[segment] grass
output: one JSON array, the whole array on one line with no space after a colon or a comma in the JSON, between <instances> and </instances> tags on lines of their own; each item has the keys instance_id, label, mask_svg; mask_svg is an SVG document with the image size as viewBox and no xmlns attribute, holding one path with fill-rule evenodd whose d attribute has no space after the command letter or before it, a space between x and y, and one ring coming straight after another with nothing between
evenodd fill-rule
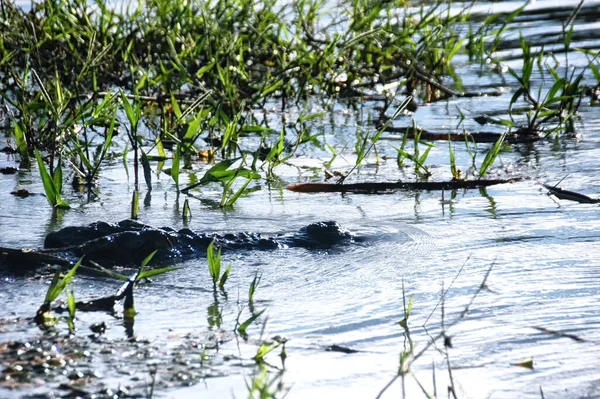
<instances>
[{"instance_id":1,"label":"grass","mask_svg":"<svg viewBox=\"0 0 600 399\"><path fill-rule=\"evenodd\" d=\"M54 170L54 174L53 176L48 172L40 154L39 151L35 150L35 154L40 174L46 195L49 204L55 208L60 208L67 209L71 207L67 202L63 200L61 196L63 180L62 168L60 158L58 160L58 164Z\"/></svg>"},{"instance_id":2,"label":"grass","mask_svg":"<svg viewBox=\"0 0 600 399\"><path fill-rule=\"evenodd\" d=\"M56 272L45 296L43 303L38 310L34 319L34 320L40 327L44 327L46 328L56 324L57 320L51 313L51 305L67 287L74 277L82 261L82 257L65 276L61 277L60 271ZM72 292L69 296L70 329L74 318L75 310L73 309L71 304Z\"/></svg>"},{"instance_id":3,"label":"grass","mask_svg":"<svg viewBox=\"0 0 600 399\"><path fill-rule=\"evenodd\" d=\"M113 154L133 152L133 185L139 190L139 162L149 191L153 188L152 177L163 167L152 162L172 158L171 175L176 193L180 191L182 170L190 170L206 138L216 157L216 166L229 172L218 176L209 168L199 185L190 184L181 191L186 194L204 184L219 184L223 187L220 206L228 210L259 181L277 182L277 167L285 163L301 149L327 145L310 131L328 112L299 113L294 121L283 121L275 130L253 111L278 104L280 111L309 108L314 103L329 111L342 101L357 109L383 83L386 88L375 130L367 125L352 147L328 148L334 158L354 148L354 165L342 173L346 178L367 162L380 162L376 148L386 128L399 119L409 104L416 102L431 102L466 95L452 60L461 53L484 66L486 60L499 64L496 53L502 46L513 20L524 12L523 6L510 14L489 15L483 21L466 10L451 16L441 2L408 11L401 0L379 4L352 0L326 12L322 2L306 0L281 5L273 1L261 3L218 0L209 4L159 0L121 10L101 1L90 3L86 0L47 0L35 3L28 12L6 2L1 11L7 34L0 37L0 84L2 99L16 116L8 133L15 139L23 168L30 167L29 157L38 149L56 186L55 168L61 167L81 181L83 188L93 190L105 163ZM598 74L597 54L589 53L589 67L562 73L548 61L552 55L534 51L523 36L521 43L523 68L508 70L518 86L506 108L507 118L496 119L512 133L571 133L576 127L577 113L588 90L584 83L587 69ZM432 175L427 164L431 144L418 140L419 129L415 126L412 153L402 143L397 156L398 168L405 168L405 159L413 164L416 177L427 179ZM564 51L573 51L573 31L580 9L575 9L563 31ZM534 68L551 76L553 83L536 92L532 80ZM522 122L511 110L521 98L533 108ZM51 205L66 207L44 182ZM454 151L449 154L453 178L459 178ZM495 160L493 156L473 177L483 176ZM114 138L124 131L127 138L126 144ZM387 110L395 110L390 118L385 116ZM328 15L328 23L324 26L323 15ZM233 159L242 161L232 168Z\"/></svg>"},{"instance_id":4,"label":"grass","mask_svg":"<svg viewBox=\"0 0 600 399\"><path fill-rule=\"evenodd\" d=\"M470 300L456 318L448 322L446 318L445 302L449 291L456 280L460 275L471 256L469 256L448 287L442 287L439 301L425 321L423 327L429 338L428 342L417 351L413 343L408 322L413 305L413 296L407 303L404 283L402 287L404 310L404 317L399 324L402 328L405 339L405 346L399 357L399 366L397 374L379 391L376 398L382 397L391 386L399 380L401 385L402 397L407 397L405 386L407 377L411 377L426 398L437 397L435 363L432 370L433 380L433 394L430 393L412 370L411 366L432 348L444 357L448 375L447 397L457 398L458 394L456 390L450 357L450 351L453 347L452 340L449 330L467 317L476 298L485 291L489 291L487 284L490 274L494 266L494 263L488 268L482 280ZM430 335L426 327L431 317L439 309L441 313L441 321L438 334Z\"/></svg>"},{"instance_id":5,"label":"grass","mask_svg":"<svg viewBox=\"0 0 600 399\"><path fill-rule=\"evenodd\" d=\"M220 290L224 290L225 284L228 278L232 267L230 263L221 275L221 248L218 249L217 253L215 253L214 245L214 241L208 246L207 253L207 259L208 263L209 271L213 284L213 290L215 290L216 292L217 286Z\"/></svg>"},{"instance_id":6,"label":"grass","mask_svg":"<svg viewBox=\"0 0 600 399\"><path fill-rule=\"evenodd\" d=\"M71 334L75 333L75 314L80 304L84 310L102 310L113 313L114 302L124 299L123 317L133 320L136 314L134 303L134 286L144 280L179 269L175 267L167 267L144 270L151 262L157 251L153 251L141 263L137 271L130 277L95 265L95 272L125 282L115 295L80 303L76 303L74 292L69 286L81 265L84 258L80 258L72 268L63 276L60 270L55 273L52 281L46 293L43 303L37 311L34 321L42 328L51 328L60 320L52 314L52 305L62 293L66 291L68 316L66 320ZM95 302L98 306L89 306Z\"/></svg>"}]
</instances>

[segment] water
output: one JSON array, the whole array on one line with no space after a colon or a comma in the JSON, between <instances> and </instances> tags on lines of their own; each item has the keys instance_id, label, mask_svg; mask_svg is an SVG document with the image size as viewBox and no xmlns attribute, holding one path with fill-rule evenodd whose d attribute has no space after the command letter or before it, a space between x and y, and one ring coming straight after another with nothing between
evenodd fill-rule
<instances>
[{"instance_id":1,"label":"water","mask_svg":"<svg viewBox=\"0 0 600 399\"><path fill-rule=\"evenodd\" d=\"M383 195L297 194L276 185L257 183L260 189L241 199L232 211L219 210L220 187L204 187L191 202L193 217L188 227L200 231L254 231L270 234L289 232L315 221L335 219L350 230L372 238L367 243L324 252L293 249L269 252L224 253L224 261L233 265L226 296L214 298L205 259L188 260L179 269L137 289L135 335L150 340L153 356L131 365L132 376L115 371L141 347L126 341L122 321L103 314L79 314L79 335L84 340L90 324L104 320L108 325L107 340L113 340L113 354L95 355L95 366L104 372L103 382L114 389L120 384L150 384L148 362L157 364L162 396L180 398L246 396L261 327L265 323L264 337L279 335L288 338L284 380L291 398L318 397L375 397L398 372L400 355L409 345L399 322L403 316L403 295L415 297L409 325L416 354L442 330L441 290L446 289L443 320L452 344L449 353L454 386L459 397L539 398L541 388L547 397L600 397L599 365L600 324L599 261L600 221L598 205L560 201L548 196L538 182L556 183L566 176L560 187L596 197L600 192L599 174L600 142L598 109L583 105L577 137L513 146L510 152L503 153L493 176L523 176L524 180L479 191L439 192L399 192ZM116 160L103 169L97 197L90 201L66 190L73 209L55 217L41 194L21 200L8 193L19 187L38 194L44 192L36 171L0 176L0 247L41 247L45 234L65 226L86 224L96 220L117 221L128 217L132 185ZM484 99L454 99L421 106L414 116L420 125L431 131L455 132L457 107L469 111L469 118L496 109L505 109L514 88L465 62L457 66L459 75L472 77L462 83L472 89L484 84L507 86L507 95ZM0 320L34 316L51 277L36 279L5 275L0 283ZM177 198L171 180L163 174L155 181L149 204L141 208L140 221L159 226L183 227L181 215L184 197ZM423 396L414 378L432 395L434 367L437 395L444 396L449 380L446 359L432 346L412 366L413 375L405 378L407 397ZM320 126L327 142L345 151L331 166L342 169L352 164L357 118L343 106L338 106ZM321 179L320 167L332 156L323 150L305 147L291 163L275 170L286 184ZM218 352L212 351L209 377L188 387L169 373L178 355L194 366L202 354L190 343L206 344L216 335L223 341ZM411 173L398 170L394 160L396 141L384 140L378 147L379 155L391 158L377 165L371 161L354 176L355 181L410 179ZM263 274L256 296L255 310L267 309L257 324L249 329L251 340L247 343L232 334L239 312L242 320L248 317L247 290L256 272ZM80 276L73 287L78 299L112 294L121 283L112 280ZM21 321L0 325L0 341L35 339L42 333L30 323ZM436 179L450 179L446 142L439 142L427 161ZM465 171L471 163L462 143L455 145L458 166ZM399 379L382 396L399 398L403 387ZM324 350L333 344L360 351L352 355ZM0 397L18 397L22 392L0 388ZM10 156L0 155L0 167L13 164ZM533 370L514 365L533 358ZM281 365L276 352L268 358L273 365ZM209 165L197 164L195 172L200 176ZM220 329L216 325L215 306L221 311ZM469 119L466 128L484 130ZM92 353L102 353L95 343L89 343ZM571 55L571 62L583 66L581 58ZM42 392L47 388L31 387L29 392ZM490 268L485 290L480 286ZM478 163L485 156L480 145ZM408 116L397 125L409 125ZM467 305L469 313L460 318Z\"/></svg>"}]
</instances>

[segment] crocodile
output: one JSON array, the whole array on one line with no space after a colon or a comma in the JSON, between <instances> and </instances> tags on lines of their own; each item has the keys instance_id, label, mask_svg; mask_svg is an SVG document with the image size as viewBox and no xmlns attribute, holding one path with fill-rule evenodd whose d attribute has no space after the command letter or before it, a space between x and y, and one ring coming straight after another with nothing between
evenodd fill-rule
<instances>
[{"instance_id":1,"label":"crocodile","mask_svg":"<svg viewBox=\"0 0 600 399\"><path fill-rule=\"evenodd\" d=\"M126 265L138 264L153 251L157 251L153 259L162 263L172 263L182 259L197 257L206 254L207 249L211 243L225 250L270 250L296 247L319 250L326 250L340 244L362 241L364 239L353 234L335 221L323 221L310 224L293 233L270 236L247 232L222 234L201 232L195 232L187 228L178 230L168 227L157 228L132 220L124 220L117 223L97 222L84 226L70 226L48 234L45 239L44 248L35 252L67 259L73 259L84 256L87 261L93 261L103 266Z\"/></svg>"}]
</instances>

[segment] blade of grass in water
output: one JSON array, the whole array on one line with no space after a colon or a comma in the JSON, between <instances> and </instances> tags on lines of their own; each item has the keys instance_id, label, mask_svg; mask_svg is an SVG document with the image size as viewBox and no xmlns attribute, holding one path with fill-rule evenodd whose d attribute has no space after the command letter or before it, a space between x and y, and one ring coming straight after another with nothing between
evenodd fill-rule
<instances>
[{"instance_id":1,"label":"blade of grass in water","mask_svg":"<svg viewBox=\"0 0 600 399\"><path fill-rule=\"evenodd\" d=\"M249 302L252 303L254 302L254 296L262 278L262 273L259 273L257 270L253 279L250 285L249 290Z\"/></svg>"},{"instance_id":2,"label":"blade of grass in water","mask_svg":"<svg viewBox=\"0 0 600 399\"><path fill-rule=\"evenodd\" d=\"M183 210L183 214L182 217L184 221L189 221L192 217L191 209L189 204L189 200L187 198L184 202Z\"/></svg>"},{"instance_id":3,"label":"blade of grass in water","mask_svg":"<svg viewBox=\"0 0 600 399\"><path fill-rule=\"evenodd\" d=\"M207 251L207 259L209 268L209 272L215 288L220 276L221 262L221 250L220 247L216 255L214 249L214 241L209 244Z\"/></svg>"},{"instance_id":4,"label":"blade of grass in water","mask_svg":"<svg viewBox=\"0 0 600 399\"><path fill-rule=\"evenodd\" d=\"M22 128L20 123L15 121L13 127L14 125L14 133L15 139L21 160L21 168L30 169L31 163L29 156L26 137L25 138L25 133Z\"/></svg>"},{"instance_id":5,"label":"blade of grass in water","mask_svg":"<svg viewBox=\"0 0 600 399\"><path fill-rule=\"evenodd\" d=\"M484 177L487 173L495 161L502 147L506 134L503 134L488 151L481 166L479 170L479 174L480 178Z\"/></svg>"},{"instance_id":6,"label":"blade of grass in water","mask_svg":"<svg viewBox=\"0 0 600 399\"><path fill-rule=\"evenodd\" d=\"M137 220L136 219L138 218L139 214L139 192L135 189L132 196L131 209L131 219Z\"/></svg>"},{"instance_id":7,"label":"blade of grass in water","mask_svg":"<svg viewBox=\"0 0 600 399\"><path fill-rule=\"evenodd\" d=\"M248 336L247 332L247 328L263 314L266 310L267 309L263 309L263 310L257 313L255 313L249 318L240 325L237 330L239 332L242 337L247 338Z\"/></svg>"},{"instance_id":8,"label":"blade of grass in water","mask_svg":"<svg viewBox=\"0 0 600 399\"><path fill-rule=\"evenodd\" d=\"M222 291L223 290L226 282L230 274L232 266L230 263L227 267L227 268L219 280L219 287Z\"/></svg>"},{"instance_id":9,"label":"blade of grass in water","mask_svg":"<svg viewBox=\"0 0 600 399\"><path fill-rule=\"evenodd\" d=\"M58 297L64 290L74 277L77 270L81 264L83 258L80 258L71 270L61 279L60 276L60 272L56 272L53 280L47 292L44 300L44 304L49 304L58 298Z\"/></svg>"},{"instance_id":10,"label":"blade of grass in water","mask_svg":"<svg viewBox=\"0 0 600 399\"><path fill-rule=\"evenodd\" d=\"M175 183L177 192L179 192L179 186L180 164L180 154L181 148L180 144L178 144L175 149L173 153L173 158L171 170L171 176L173 179Z\"/></svg>"},{"instance_id":11,"label":"blade of grass in water","mask_svg":"<svg viewBox=\"0 0 600 399\"><path fill-rule=\"evenodd\" d=\"M35 149L35 153L37 162L47 199L50 205L56 208L68 209L70 206L67 202L62 199L60 193L60 189L62 186L62 169L59 161L59 166L57 166L54 179L52 178L48 172L42 159L41 155L37 149Z\"/></svg>"},{"instance_id":12,"label":"blade of grass in water","mask_svg":"<svg viewBox=\"0 0 600 399\"><path fill-rule=\"evenodd\" d=\"M152 173L150 163L146 154L142 149L141 154L141 158L144 175L144 177L148 190L151 191L152 189Z\"/></svg>"},{"instance_id":13,"label":"blade of grass in water","mask_svg":"<svg viewBox=\"0 0 600 399\"><path fill-rule=\"evenodd\" d=\"M67 305L69 313L69 316L67 320L69 327L70 332L73 333L75 330L75 324L74 326L76 307L76 303L74 295L72 290L70 289L68 290L67 291Z\"/></svg>"}]
</instances>

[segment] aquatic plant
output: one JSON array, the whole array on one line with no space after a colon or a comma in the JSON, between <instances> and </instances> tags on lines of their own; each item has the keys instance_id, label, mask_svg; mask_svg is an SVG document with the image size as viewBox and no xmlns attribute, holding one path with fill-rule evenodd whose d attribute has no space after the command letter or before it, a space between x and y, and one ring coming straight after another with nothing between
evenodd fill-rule
<instances>
[{"instance_id":1,"label":"aquatic plant","mask_svg":"<svg viewBox=\"0 0 600 399\"><path fill-rule=\"evenodd\" d=\"M125 128L128 139L123 156L133 149L134 185L138 185L138 162L141 161L148 188L152 188L151 156L146 146L149 141L155 144L161 159L166 158L163 142L174 141L172 177L179 191L180 157L184 158L183 167L189 167L200 134L206 132L225 160L235 159L248 151L241 145L243 135L260 132L262 145L267 143L266 121L255 120L252 109L280 101L282 111L289 107L287 102L306 100L328 102L327 97L359 98L382 81L401 81L394 98L404 85L409 93L421 85L424 89L426 101L436 101L444 90L439 78L450 75L459 86L451 62L466 40L452 30L467 21L468 14L449 15L439 4L419 9L412 18L399 19L394 11L404 6L402 0L379 5L353 2L340 9L326 30L316 30L323 7L321 2L304 1L297 4L281 5L271 1L256 7L236 8L230 0L220 0L211 5L155 0L144 6L120 12L101 1L91 4L84 0L59 2L47 0L34 4L29 14L10 4L2 9L6 25L16 27L0 39L2 47L9 50L0 66L0 76L14 78L14 84L4 80L5 93L2 97L20 111L22 119L13 130L26 165L24 144L38 143L40 150L49 145L51 162L55 152L53 140L68 131L56 149L60 153L66 145L80 160L73 170L89 185L96 178L118 127ZM302 143L316 143L303 128L292 149L284 140L285 130L283 125L279 137L265 155L266 179L273 179L275 167L285 162ZM225 185L221 203L224 208L230 207L248 190L249 180L233 193L233 176L256 180L240 167L237 174L220 180ZM375 133L360 136L356 144L356 167L360 166L379 140L384 129L379 127ZM33 96L50 111L51 121L44 129L36 129L38 109L25 99ZM104 144L99 156L93 162L89 149L95 143L88 135L97 129L104 129ZM418 171L423 171L426 151L415 158ZM407 99L383 125L389 125L407 104ZM116 116L117 99L128 124ZM80 123L83 141L75 137L75 123ZM349 33L344 38L334 32L346 25ZM301 115L296 124L310 122L313 117ZM154 128L149 132L140 133L143 127ZM33 76L37 85L31 85L28 76ZM384 111L394 103L386 100ZM32 59L36 69L27 67ZM254 152L255 159L263 149Z\"/></svg>"},{"instance_id":2,"label":"aquatic plant","mask_svg":"<svg viewBox=\"0 0 600 399\"><path fill-rule=\"evenodd\" d=\"M413 152L412 154L408 152L403 148L396 148L397 153L398 151L397 163L402 165L402 159L404 158L408 159L414 163L415 173L419 176L427 178L431 175L429 169L426 165L426 161L430 151L435 145L432 143L421 141L421 134L422 130L413 123L412 133L413 135ZM420 146L422 143L427 148L421 153ZM403 146L406 144L403 138ZM404 134L408 136L408 131Z\"/></svg>"},{"instance_id":3,"label":"aquatic plant","mask_svg":"<svg viewBox=\"0 0 600 399\"><path fill-rule=\"evenodd\" d=\"M24 131L20 123L15 121L13 125L14 132L13 132L17 146L18 151L20 156L20 167L25 169L29 169L31 165L31 161L30 161L28 149L27 142Z\"/></svg>"},{"instance_id":4,"label":"aquatic plant","mask_svg":"<svg viewBox=\"0 0 600 399\"><path fill-rule=\"evenodd\" d=\"M246 381L248 392L248 399L272 399L280 397L284 397L288 389L286 389L283 383L283 377L284 371L281 370L273 375L270 374L267 365L261 364L254 371L249 381Z\"/></svg>"},{"instance_id":5,"label":"aquatic plant","mask_svg":"<svg viewBox=\"0 0 600 399\"><path fill-rule=\"evenodd\" d=\"M214 246L214 241L209 244L207 251L207 259L209 271L213 284L213 290L217 290L217 285L222 291L228 278L231 271L232 266L230 263L221 275L221 249L220 247L215 255Z\"/></svg>"},{"instance_id":6,"label":"aquatic plant","mask_svg":"<svg viewBox=\"0 0 600 399\"><path fill-rule=\"evenodd\" d=\"M249 303L252 305L254 302L254 298L259 285L262 278L262 273L258 271L256 271L254 275L254 277L249 287L249 294L248 292Z\"/></svg>"},{"instance_id":7,"label":"aquatic plant","mask_svg":"<svg viewBox=\"0 0 600 399\"><path fill-rule=\"evenodd\" d=\"M245 163L245 158L241 157L221 161L209 169L199 181L181 190L182 193L187 193L192 189L209 183L218 182L223 184L223 192L220 204L221 207L231 207L239 199L241 195L245 193L247 187L252 180L260 178L260 175L253 171L244 167ZM247 179L243 186L233 193L231 188L238 177L242 177ZM240 162L237 168L231 168L236 162Z\"/></svg>"},{"instance_id":8,"label":"aquatic plant","mask_svg":"<svg viewBox=\"0 0 600 399\"><path fill-rule=\"evenodd\" d=\"M138 162L141 162L148 189L152 190L152 175L159 172L170 148L173 162L169 172L179 192L181 169L191 169L203 137L210 146L210 153L219 158L215 167L226 173L216 178L213 170L200 179L203 184L223 184L220 206L226 210L253 189L251 179L275 180L275 169L292 157L302 145L324 146L335 158L347 150L323 142L309 130L328 112L307 114L303 110L293 125L284 120L274 129L254 111L278 103L282 113L294 107L307 109L312 102L328 110L341 100L360 110L365 100L383 103L377 120L368 118L357 128L354 167L339 174L346 179L374 153L378 163L377 146L383 134L406 109L416 109L416 97L427 103L446 98L478 95L465 92L451 60L464 51L472 60L501 65L496 53L504 47L514 20L526 11L523 6L509 13L486 15L471 14L469 9L450 14L442 1L407 10L400 0L377 5L355 0L329 13L330 23L321 30L323 2L305 1L283 5L273 1L241 8L229 0L219 0L210 4L158 0L127 10L118 10L101 0L93 5L84 0L58 2L47 0L33 4L29 13L7 3L2 10L4 25L11 28L0 39L0 46L6 50L0 63L2 99L19 114L11 126L25 168L29 153L34 147L46 152L52 177L57 157L68 162L75 175L90 187L97 178L112 145L122 151L126 174L129 149L133 150L134 184L138 188ZM509 118L490 118L491 123L500 123L520 135L538 132L571 131L583 95L591 90L583 85L583 69L562 75L544 59L543 52L534 53L525 36L520 44L524 62L522 70L508 69L519 85L507 107ZM430 140L419 140L420 129L415 127L410 133L405 134L395 160L400 168L410 160L418 177L427 178ZM554 82L537 95L531 84L532 69L537 64L541 72L549 73ZM563 28L564 52L573 51L572 39L578 6ZM516 103L522 99L532 107L524 124L518 118ZM454 148L448 153L452 177L459 177ZM114 142L119 129L126 130L126 144ZM589 52L591 72L597 71L594 52ZM289 141L288 126L297 130L297 136ZM228 162L243 159L236 169ZM413 138L412 151L407 149L408 139ZM92 153L93 147L100 144L102 150ZM396 106L391 118L384 115ZM444 85L449 77L454 87ZM197 186L192 183L183 192Z\"/></svg>"},{"instance_id":9,"label":"aquatic plant","mask_svg":"<svg viewBox=\"0 0 600 399\"><path fill-rule=\"evenodd\" d=\"M47 199L50 205L56 208L68 209L70 206L67 202L63 200L61 194L63 177L61 163L59 158L56 168L54 170L54 176L51 176L47 169L38 150L36 148L35 154L40 174L43 184Z\"/></svg>"},{"instance_id":10,"label":"aquatic plant","mask_svg":"<svg viewBox=\"0 0 600 399\"><path fill-rule=\"evenodd\" d=\"M139 211L139 192L138 190L134 190L132 195L130 218L134 220L138 219Z\"/></svg>"},{"instance_id":11,"label":"aquatic plant","mask_svg":"<svg viewBox=\"0 0 600 399\"><path fill-rule=\"evenodd\" d=\"M46 293L43 303L38 310L34 319L39 326L48 327L53 325L56 323L56 319L51 312L51 305L65 289L72 280L81 264L83 258L80 258L76 263L64 277L61 277L61 270L55 272L53 279ZM69 305L69 309L72 319L74 316L74 309L71 314L71 305Z\"/></svg>"},{"instance_id":12,"label":"aquatic plant","mask_svg":"<svg viewBox=\"0 0 600 399\"><path fill-rule=\"evenodd\" d=\"M76 304L75 297L72 290L70 289L68 290L67 291L67 303L68 313L69 315L67 321L69 328L70 332L73 333L75 332L75 322Z\"/></svg>"},{"instance_id":13,"label":"aquatic plant","mask_svg":"<svg viewBox=\"0 0 600 399\"><path fill-rule=\"evenodd\" d=\"M412 310L414 303L414 295L411 295L407 304L406 295L404 284L404 279L402 282L403 308L404 306L404 317L399 323L400 326L406 329L408 328L408 320Z\"/></svg>"},{"instance_id":14,"label":"aquatic plant","mask_svg":"<svg viewBox=\"0 0 600 399\"><path fill-rule=\"evenodd\" d=\"M449 150L449 154L450 168L453 180L457 180L460 179L461 175L461 171L457 168L456 161L454 153L453 145L451 140L449 140L448 143Z\"/></svg>"},{"instance_id":15,"label":"aquatic plant","mask_svg":"<svg viewBox=\"0 0 600 399\"><path fill-rule=\"evenodd\" d=\"M489 169L496 159L500 152L506 136L506 134L503 134L486 153L486 155L480 167L478 172L480 177L484 177L487 173Z\"/></svg>"},{"instance_id":16,"label":"aquatic plant","mask_svg":"<svg viewBox=\"0 0 600 399\"><path fill-rule=\"evenodd\" d=\"M238 325L236 329L236 330L243 338L247 339L248 337L247 331L248 327L254 323L266 310L266 309L261 310L263 311L257 312L253 312L251 316L243 322Z\"/></svg>"},{"instance_id":17,"label":"aquatic plant","mask_svg":"<svg viewBox=\"0 0 600 399\"><path fill-rule=\"evenodd\" d=\"M87 187L92 187L97 179L102 165L107 156L108 151L112 144L112 140L117 126L117 113L115 101L117 95L108 94L93 110L90 115L91 122L83 122L83 142L79 140L72 140L68 145L74 145L73 153L78 155L80 167L71 162L71 166L74 171ZM90 155L90 148L94 144L88 139L87 129L96 123L101 124L106 124L103 134L104 140L100 151L96 151L94 155Z\"/></svg>"},{"instance_id":18,"label":"aquatic plant","mask_svg":"<svg viewBox=\"0 0 600 399\"><path fill-rule=\"evenodd\" d=\"M253 358L254 362L254 370L249 380L246 380L246 384L250 398L275 398L286 394L289 389L283 385L283 376L285 372L285 362L287 355L285 348L287 339L278 335L265 339L264 336L268 319L265 319L262 324L256 352ZM277 348L281 348L279 356L281 361L281 369L267 362L266 357ZM254 314L250 320L258 316L264 312L264 310L258 314ZM247 339L244 328L243 338Z\"/></svg>"},{"instance_id":19,"label":"aquatic plant","mask_svg":"<svg viewBox=\"0 0 600 399\"><path fill-rule=\"evenodd\" d=\"M121 100L125 113L130 124L130 128L126 128L127 135L129 139L129 143L134 151L134 182L135 188L137 191L139 182L138 175L138 152L140 144L140 138L138 135L138 130L142 114L142 110L141 103L138 99L131 104L129 100L123 91L121 91ZM149 189L151 189L151 185L149 184Z\"/></svg>"},{"instance_id":20,"label":"aquatic plant","mask_svg":"<svg viewBox=\"0 0 600 399\"><path fill-rule=\"evenodd\" d=\"M190 206L188 199L187 198L184 202L182 216L184 222L188 222L192 217L192 214Z\"/></svg>"}]
</instances>

